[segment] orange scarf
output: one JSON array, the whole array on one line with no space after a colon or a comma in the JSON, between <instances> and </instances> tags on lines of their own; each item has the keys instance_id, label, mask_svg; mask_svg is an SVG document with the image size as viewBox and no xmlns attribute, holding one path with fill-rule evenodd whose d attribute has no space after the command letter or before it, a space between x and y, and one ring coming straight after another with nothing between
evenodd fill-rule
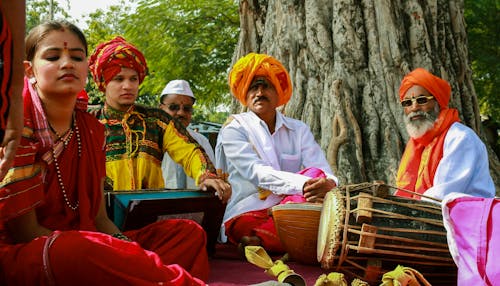
<instances>
[{"instance_id":1,"label":"orange scarf","mask_svg":"<svg viewBox=\"0 0 500 286\"><path fill-rule=\"evenodd\" d=\"M457 109L442 109L432 129L419 138L411 138L407 145L401 160L396 181L397 187L422 194L428 189L433 186L433 182L436 170L443 155L443 146L446 135L451 125L455 122L460 122ZM403 197L412 197L419 200L421 197L417 195L413 195L397 189L395 195Z\"/></svg>"}]
</instances>

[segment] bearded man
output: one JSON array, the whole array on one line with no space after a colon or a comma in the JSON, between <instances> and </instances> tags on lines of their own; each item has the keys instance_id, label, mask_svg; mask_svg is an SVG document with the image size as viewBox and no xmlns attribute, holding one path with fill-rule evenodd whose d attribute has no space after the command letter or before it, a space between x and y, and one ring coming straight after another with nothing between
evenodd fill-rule
<instances>
[{"instance_id":1,"label":"bearded man","mask_svg":"<svg viewBox=\"0 0 500 286\"><path fill-rule=\"evenodd\" d=\"M489 172L488 157L486 147L474 131L460 122L457 110L448 107L451 94L451 88L448 82L434 75L422 68L417 68L403 78L399 91L400 99L405 115L404 119L410 138L401 160L397 176L397 188L396 195L406 197L421 198L420 194L442 200L448 194L453 192L460 193L481 197L493 197L495 193L495 188ZM404 189L415 193L405 192Z\"/></svg>"}]
</instances>

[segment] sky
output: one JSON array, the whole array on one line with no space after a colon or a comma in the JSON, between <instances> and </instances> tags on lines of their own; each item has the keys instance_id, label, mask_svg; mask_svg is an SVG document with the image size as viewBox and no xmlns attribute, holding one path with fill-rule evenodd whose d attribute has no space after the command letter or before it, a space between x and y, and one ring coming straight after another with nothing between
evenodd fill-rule
<instances>
[{"instance_id":1,"label":"sky","mask_svg":"<svg viewBox=\"0 0 500 286\"><path fill-rule=\"evenodd\" d=\"M87 15L92 12L98 9L107 10L109 6L119 4L120 0L69 0L70 8L69 12L72 17L76 19L82 19L83 15ZM63 8L63 9L67 9L67 0L55 0L58 2L59 6ZM78 25L84 25L84 21L80 21ZM84 26L79 28L85 28Z\"/></svg>"}]
</instances>

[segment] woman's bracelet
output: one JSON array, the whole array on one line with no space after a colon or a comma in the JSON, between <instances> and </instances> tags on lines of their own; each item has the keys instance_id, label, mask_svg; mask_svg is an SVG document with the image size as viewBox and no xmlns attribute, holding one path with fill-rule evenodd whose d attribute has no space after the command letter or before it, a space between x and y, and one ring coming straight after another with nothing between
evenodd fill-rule
<instances>
[{"instance_id":1,"label":"woman's bracelet","mask_svg":"<svg viewBox=\"0 0 500 286\"><path fill-rule=\"evenodd\" d=\"M132 241L131 239L126 236L122 233L114 233L113 235L112 233L112 237L123 240L128 241Z\"/></svg>"}]
</instances>

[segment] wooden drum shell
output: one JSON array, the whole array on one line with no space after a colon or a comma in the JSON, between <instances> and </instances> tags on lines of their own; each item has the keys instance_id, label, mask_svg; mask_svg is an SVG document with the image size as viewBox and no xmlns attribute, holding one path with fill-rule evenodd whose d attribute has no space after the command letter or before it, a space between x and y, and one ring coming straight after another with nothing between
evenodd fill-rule
<instances>
[{"instance_id":1,"label":"wooden drum shell","mask_svg":"<svg viewBox=\"0 0 500 286\"><path fill-rule=\"evenodd\" d=\"M284 248L287 252L291 260L300 262L306 264L318 264L316 254L319 222L322 208L322 204L310 203L287 203L274 206L272 212L277 232Z\"/></svg>"}]
</instances>

